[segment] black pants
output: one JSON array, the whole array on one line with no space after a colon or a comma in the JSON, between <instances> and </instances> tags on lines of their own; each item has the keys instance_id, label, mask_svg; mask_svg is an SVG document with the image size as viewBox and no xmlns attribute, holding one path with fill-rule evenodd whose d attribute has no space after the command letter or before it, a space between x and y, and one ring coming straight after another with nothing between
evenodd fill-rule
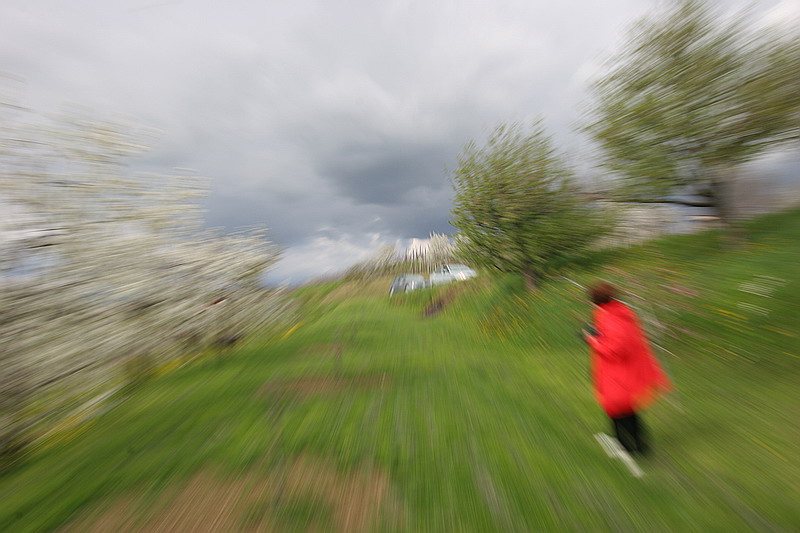
<instances>
[{"instance_id":1,"label":"black pants","mask_svg":"<svg viewBox=\"0 0 800 533\"><path fill-rule=\"evenodd\" d=\"M612 418L613 428L617 439L628 452L642 454L647 453L649 448L647 442L645 429L642 422L635 413L618 417Z\"/></svg>"}]
</instances>

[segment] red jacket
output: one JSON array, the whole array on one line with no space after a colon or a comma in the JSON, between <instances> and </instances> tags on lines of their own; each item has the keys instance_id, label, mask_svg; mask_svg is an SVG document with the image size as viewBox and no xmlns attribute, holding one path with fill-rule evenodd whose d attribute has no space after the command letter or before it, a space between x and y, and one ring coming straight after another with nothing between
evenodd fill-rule
<instances>
[{"instance_id":1,"label":"red jacket","mask_svg":"<svg viewBox=\"0 0 800 533\"><path fill-rule=\"evenodd\" d=\"M594 312L594 323L598 334L587 339L591 349L592 371L596 395L601 406L611 417L622 416L636 412L650 404L655 398L658 392L669 390L671 386L650 349L635 315L632 310L619 301L613 300L597 307Z\"/></svg>"}]
</instances>

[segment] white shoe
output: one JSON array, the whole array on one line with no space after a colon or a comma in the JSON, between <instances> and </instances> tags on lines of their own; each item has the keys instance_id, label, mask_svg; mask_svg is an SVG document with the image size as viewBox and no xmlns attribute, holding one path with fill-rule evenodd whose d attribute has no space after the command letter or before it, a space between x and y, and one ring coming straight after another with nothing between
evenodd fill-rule
<instances>
[{"instance_id":1,"label":"white shoe","mask_svg":"<svg viewBox=\"0 0 800 533\"><path fill-rule=\"evenodd\" d=\"M610 458L619 458L626 466L634 477L639 478L644 476L644 472L640 468L628 452L624 448L617 439L604 433L599 433L594 435L597 440Z\"/></svg>"}]
</instances>

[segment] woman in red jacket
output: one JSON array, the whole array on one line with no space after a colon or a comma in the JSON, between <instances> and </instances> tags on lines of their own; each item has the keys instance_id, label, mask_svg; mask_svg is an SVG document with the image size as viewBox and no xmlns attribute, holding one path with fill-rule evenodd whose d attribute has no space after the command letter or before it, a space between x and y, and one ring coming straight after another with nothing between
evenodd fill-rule
<instances>
[{"instance_id":1,"label":"woman in red jacket","mask_svg":"<svg viewBox=\"0 0 800 533\"><path fill-rule=\"evenodd\" d=\"M615 299L616 289L608 283L600 283L590 289L589 295L595 307L593 316L595 332L584 332L584 338L590 347L592 371L596 396L601 406L612 420L616 437L627 451L645 454L648 448L642 423L637 414L654 400L658 393L670 389L670 384L651 351L636 316L629 307Z\"/></svg>"}]
</instances>

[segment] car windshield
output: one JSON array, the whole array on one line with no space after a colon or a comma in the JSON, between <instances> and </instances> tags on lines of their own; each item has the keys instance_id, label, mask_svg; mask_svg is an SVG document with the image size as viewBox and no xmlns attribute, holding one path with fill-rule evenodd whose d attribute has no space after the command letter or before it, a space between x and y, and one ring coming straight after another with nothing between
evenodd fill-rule
<instances>
[{"instance_id":1,"label":"car windshield","mask_svg":"<svg viewBox=\"0 0 800 533\"><path fill-rule=\"evenodd\" d=\"M456 264L452 265L448 265L451 272L456 272L467 271L471 270L471 268L465 265L461 264Z\"/></svg>"}]
</instances>

